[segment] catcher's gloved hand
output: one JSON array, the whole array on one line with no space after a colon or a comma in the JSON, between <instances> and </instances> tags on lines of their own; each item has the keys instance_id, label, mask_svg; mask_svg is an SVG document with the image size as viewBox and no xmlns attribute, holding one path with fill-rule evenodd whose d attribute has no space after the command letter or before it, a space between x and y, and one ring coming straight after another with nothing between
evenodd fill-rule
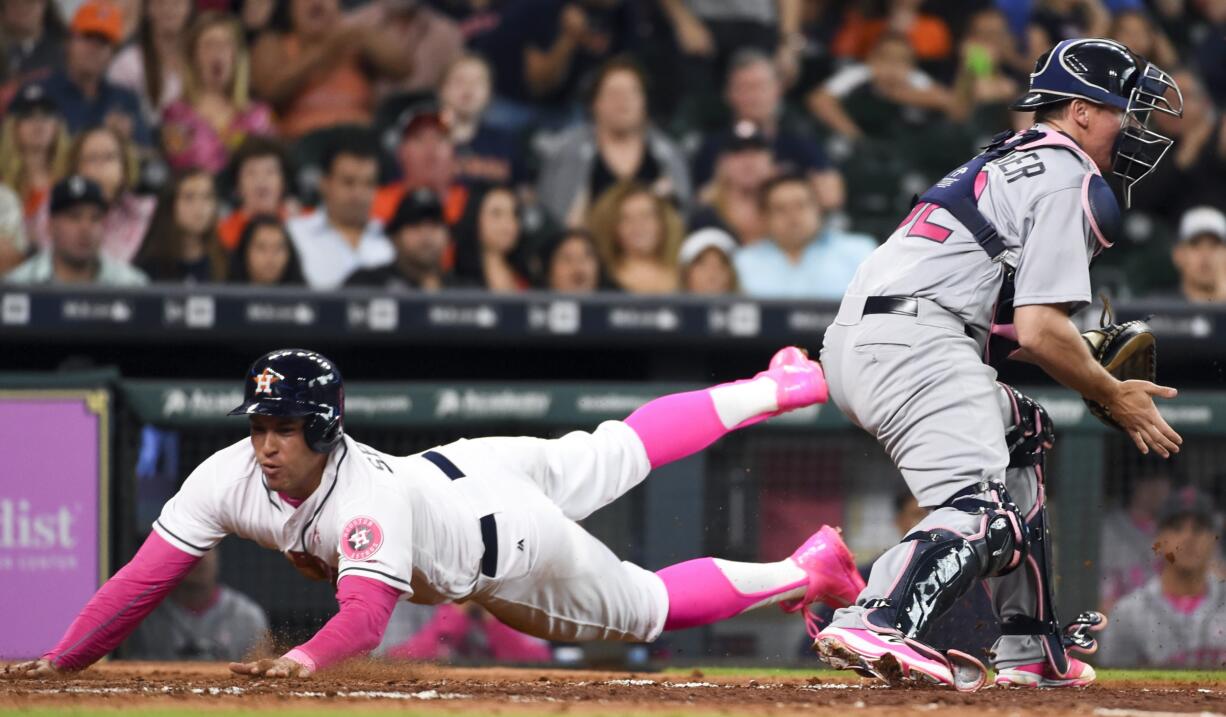
<instances>
[{"instance_id":1,"label":"catcher's gloved hand","mask_svg":"<svg viewBox=\"0 0 1226 717\"><path fill-rule=\"evenodd\" d=\"M1121 382L1115 395L1107 406L1085 397L1085 402L1091 412L1104 423L1129 435L1144 454L1151 445L1164 456L1177 451L1181 440L1177 433L1166 424L1153 404L1153 396L1172 398L1176 395L1175 389L1156 385L1156 341L1148 324L1141 320L1112 324L1110 305L1104 297L1104 308L1101 320L1102 327L1081 333L1091 353L1109 373Z\"/></svg>"}]
</instances>

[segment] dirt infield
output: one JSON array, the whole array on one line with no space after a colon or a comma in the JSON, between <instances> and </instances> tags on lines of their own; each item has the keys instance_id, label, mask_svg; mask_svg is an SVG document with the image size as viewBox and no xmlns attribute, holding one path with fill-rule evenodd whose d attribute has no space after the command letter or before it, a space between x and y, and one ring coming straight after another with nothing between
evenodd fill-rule
<instances>
[{"instance_id":1,"label":"dirt infield","mask_svg":"<svg viewBox=\"0 0 1226 717\"><path fill-rule=\"evenodd\" d=\"M223 664L109 663L64 680L0 680L0 711L172 711L257 712L317 710L355 714L390 708L403 712L472 715L506 714L659 715L887 715L911 714L1028 716L1149 717L1174 714L1226 714L1226 682L1215 680L1163 681L1112 680L1085 690L986 690L972 695L934 689L888 689L823 671L811 677L715 677L701 673L642 674L524 669L466 669L408 665L358 664L308 679L277 681L230 676Z\"/></svg>"}]
</instances>

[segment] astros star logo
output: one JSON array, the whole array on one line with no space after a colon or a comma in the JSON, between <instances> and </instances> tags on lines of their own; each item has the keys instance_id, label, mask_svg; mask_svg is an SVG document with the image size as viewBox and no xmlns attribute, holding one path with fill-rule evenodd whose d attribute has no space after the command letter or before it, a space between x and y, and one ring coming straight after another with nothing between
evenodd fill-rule
<instances>
[{"instance_id":1,"label":"astros star logo","mask_svg":"<svg viewBox=\"0 0 1226 717\"><path fill-rule=\"evenodd\" d=\"M350 560L360 561L368 559L378 551L384 542L384 535L379 523L372 518L365 516L360 516L348 521L342 531L339 546L344 557Z\"/></svg>"},{"instance_id":2,"label":"astros star logo","mask_svg":"<svg viewBox=\"0 0 1226 717\"><path fill-rule=\"evenodd\" d=\"M260 375L252 377L257 384L255 394L272 394L271 388L273 383L283 380L284 376L275 371L270 368L266 367Z\"/></svg>"}]
</instances>

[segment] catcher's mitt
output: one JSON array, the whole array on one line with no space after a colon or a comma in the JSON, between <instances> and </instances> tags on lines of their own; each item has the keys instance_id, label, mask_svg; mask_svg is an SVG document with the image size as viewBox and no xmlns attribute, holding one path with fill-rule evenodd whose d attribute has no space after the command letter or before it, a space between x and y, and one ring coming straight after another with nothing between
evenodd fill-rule
<instances>
[{"instance_id":1,"label":"catcher's mitt","mask_svg":"<svg viewBox=\"0 0 1226 717\"><path fill-rule=\"evenodd\" d=\"M1104 296L1104 309L1100 318L1101 328L1089 330L1081 334L1095 359L1099 361L1109 373L1121 381L1135 379L1155 382L1157 355L1155 337L1145 320L1136 320L1123 323L1111 323L1112 319L1110 304ZM1111 416L1108 408L1089 399L1084 399L1091 413L1105 424L1116 429L1124 430Z\"/></svg>"}]
</instances>

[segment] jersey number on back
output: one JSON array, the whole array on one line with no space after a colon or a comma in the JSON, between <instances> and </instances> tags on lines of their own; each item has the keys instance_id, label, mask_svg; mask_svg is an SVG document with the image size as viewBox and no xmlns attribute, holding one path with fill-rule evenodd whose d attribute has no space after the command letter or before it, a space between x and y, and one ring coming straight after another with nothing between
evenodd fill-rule
<instances>
[{"instance_id":1,"label":"jersey number on back","mask_svg":"<svg viewBox=\"0 0 1226 717\"><path fill-rule=\"evenodd\" d=\"M911 223L911 227L905 236L910 237L920 237L942 244L952 233L951 229L929 221L929 217L940 206L927 202L916 205L898 227L901 228Z\"/></svg>"}]
</instances>

